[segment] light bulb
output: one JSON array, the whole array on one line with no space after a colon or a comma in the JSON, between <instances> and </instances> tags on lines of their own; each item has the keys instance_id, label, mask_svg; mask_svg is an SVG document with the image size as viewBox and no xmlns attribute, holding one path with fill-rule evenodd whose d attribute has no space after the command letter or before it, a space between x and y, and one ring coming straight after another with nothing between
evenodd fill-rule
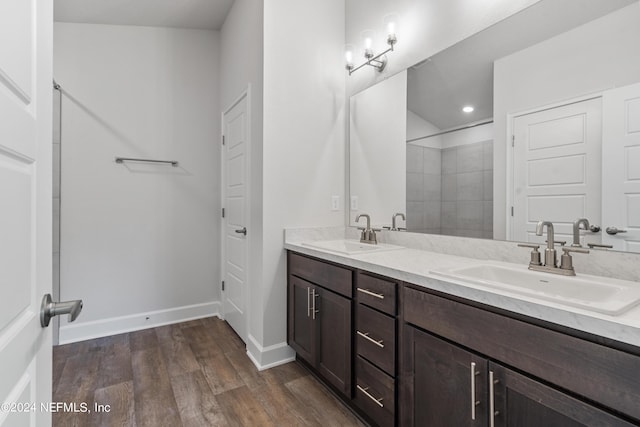
<instances>
[{"instance_id":1,"label":"light bulb","mask_svg":"<svg viewBox=\"0 0 640 427\"><path fill-rule=\"evenodd\" d=\"M474 107L469 105L468 106L464 106L462 109L462 111L466 113L470 113L474 111Z\"/></svg>"},{"instance_id":2,"label":"light bulb","mask_svg":"<svg viewBox=\"0 0 640 427\"><path fill-rule=\"evenodd\" d=\"M372 47L372 39L369 37L368 37L364 39L364 41L365 49L370 50Z\"/></svg>"},{"instance_id":3,"label":"light bulb","mask_svg":"<svg viewBox=\"0 0 640 427\"><path fill-rule=\"evenodd\" d=\"M387 30L388 36L395 36L396 29L396 25L394 21L390 21L387 25Z\"/></svg>"},{"instance_id":4,"label":"light bulb","mask_svg":"<svg viewBox=\"0 0 640 427\"><path fill-rule=\"evenodd\" d=\"M345 59L347 64L352 64L353 62L353 53L351 50L347 50L345 53Z\"/></svg>"}]
</instances>

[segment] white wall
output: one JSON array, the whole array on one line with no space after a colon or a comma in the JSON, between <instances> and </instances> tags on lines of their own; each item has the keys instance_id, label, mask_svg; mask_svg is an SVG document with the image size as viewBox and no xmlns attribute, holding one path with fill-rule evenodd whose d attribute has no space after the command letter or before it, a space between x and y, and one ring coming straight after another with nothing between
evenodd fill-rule
<instances>
[{"instance_id":1,"label":"white wall","mask_svg":"<svg viewBox=\"0 0 640 427\"><path fill-rule=\"evenodd\" d=\"M62 127L62 181L61 296L63 300L81 298L85 303L83 312L75 323L68 325L62 320L61 342L97 336L215 313L220 298L218 281L219 273L219 149L218 54L219 34L212 31L56 23L54 39L55 79L63 86ZM178 168L165 165L115 164L115 156L179 160Z\"/></svg>"},{"instance_id":2,"label":"white wall","mask_svg":"<svg viewBox=\"0 0 640 427\"><path fill-rule=\"evenodd\" d=\"M495 133L494 156L494 238L501 239L506 238L506 196L508 175L506 170L507 150L507 114L512 114L590 94L600 93L604 90L640 81L640 1L546 41L496 61L494 67L494 122Z\"/></svg>"},{"instance_id":3,"label":"white wall","mask_svg":"<svg viewBox=\"0 0 640 427\"><path fill-rule=\"evenodd\" d=\"M350 209L349 225L365 226L364 218L355 223L356 215L364 213L370 215L372 223L378 227L391 223L391 216L398 212L405 213L407 205L406 193L407 161L406 157L407 123L406 109L407 101L407 72L403 71L351 97L350 106L349 138L350 142L350 199L357 198L358 210Z\"/></svg>"},{"instance_id":4,"label":"white wall","mask_svg":"<svg viewBox=\"0 0 640 427\"><path fill-rule=\"evenodd\" d=\"M250 334L262 347L278 348L286 343L286 266L283 245L283 231L285 227L310 226L338 226L344 224L345 142L345 82L342 50L344 42L344 0L326 0L314 2L302 2L298 0L272 0L265 2L264 17L264 116L263 159L263 265L261 302L262 310L251 314L263 316L259 321L251 323ZM331 211L331 195L339 196L341 204L339 211Z\"/></svg>"},{"instance_id":5,"label":"white wall","mask_svg":"<svg viewBox=\"0 0 640 427\"><path fill-rule=\"evenodd\" d=\"M361 34L365 30L370 29L378 32L374 44L374 50L379 53L387 48L384 21L385 16L392 13L398 15L397 44L394 51L388 54L389 63L382 74L369 67L358 71L347 79L347 94L351 95L374 83L409 67L485 28L535 3L540 0L484 0L480 1L460 0L434 1L408 0L346 0L346 43L354 45L358 48L353 56L356 66L363 62L362 49L363 44Z\"/></svg>"}]
</instances>

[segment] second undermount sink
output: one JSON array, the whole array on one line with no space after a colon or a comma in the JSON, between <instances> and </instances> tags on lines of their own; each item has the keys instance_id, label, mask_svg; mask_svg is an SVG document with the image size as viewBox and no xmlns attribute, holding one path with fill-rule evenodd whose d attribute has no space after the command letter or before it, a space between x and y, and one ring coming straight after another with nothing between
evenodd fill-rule
<instances>
[{"instance_id":1,"label":"second undermount sink","mask_svg":"<svg viewBox=\"0 0 640 427\"><path fill-rule=\"evenodd\" d=\"M547 273L528 270L525 266L484 263L474 265L430 272L436 275L486 287L496 288L515 293L610 315L619 315L640 302L640 283L636 282L586 275L570 276L561 276Z\"/></svg>"},{"instance_id":2,"label":"second undermount sink","mask_svg":"<svg viewBox=\"0 0 640 427\"><path fill-rule=\"evenodd\" d=\"M356 240L340 239L338 240L326 240L310 242L304 242L303 245L319 249L350 255L362 254L401 249L404 247L384 243L372 244L362 243Z\"/></svg>"}]
</instances>

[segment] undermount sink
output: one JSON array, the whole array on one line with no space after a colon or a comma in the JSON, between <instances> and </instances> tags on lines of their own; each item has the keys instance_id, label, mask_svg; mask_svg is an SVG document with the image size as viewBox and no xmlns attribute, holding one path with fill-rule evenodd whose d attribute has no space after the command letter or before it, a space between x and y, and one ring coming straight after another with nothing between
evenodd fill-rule
<instances>
[{"instance_id":1,"label":"undermount sink","mask_svg":"<svg viewBox=\"0 0 640 427\"><path fill-rule=\"evenodd\" d=\"M486 287L496 288L515 293L610 315L618 315L640 302L640 283L622 280L605 278L587 275L569 276L561 276L547 273L528 270L526 266L511 266L488 263L431 272L432 274Z\"/></svg>"},{"instance_id":2,"label":"undermount sink","mask_svg":"<svg viewBox=\"0 0 640 427\"><path fill-rule=\"evenodd\" d=\"M403 247L394 245L381 243L375 244L362 243L356 240L339 239L341 240L313 241L315 242L302 242L303 245L319 249L326 250L343 254L352 255L371 253L392 250L403 249Z\"/></svg>"}]
</instances>

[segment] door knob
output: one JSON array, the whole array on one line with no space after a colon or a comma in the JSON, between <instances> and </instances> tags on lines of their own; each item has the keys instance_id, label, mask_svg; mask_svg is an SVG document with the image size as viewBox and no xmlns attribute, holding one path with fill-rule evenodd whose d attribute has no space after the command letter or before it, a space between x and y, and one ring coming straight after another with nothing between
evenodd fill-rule
<instances>
[{"instance_id":1,"label":"door knob","mask_svg":"<svg viewBox=\"0 0 640 427\"><path fill-rule=\"evenodd\" d=\"M239 229L235 230L235 233L242 234L246 236L247 232L247 228L245 227L241 228L243 229Z\"/></svg>"},{"instance_id":2,"label":"door knob","mask_svg":"<svg viewBox=\"0 0 640 427\"><path fill-rule=\"evenodd\" d=\"M41 308L40 318L42 327L47 327L49 324L52 317L63 314L68 314L68 321L73 322L78 316L83 308L83 304L82 300L75 300L64 302L53 302L50 294L46 294L43 298Z\"/></svg>"},{"instance_id":3,"label":"door knob","mask_svg":"<svg viewBox=\"0 0 640 427\"><path fill-rule=\"evenodd\" d=\"M607 227L605 231L606 231L607 234L611 235L615 235L619 233L625 233L628 231L619 229L616 227Z\"/></svg>"}]
</instances>

